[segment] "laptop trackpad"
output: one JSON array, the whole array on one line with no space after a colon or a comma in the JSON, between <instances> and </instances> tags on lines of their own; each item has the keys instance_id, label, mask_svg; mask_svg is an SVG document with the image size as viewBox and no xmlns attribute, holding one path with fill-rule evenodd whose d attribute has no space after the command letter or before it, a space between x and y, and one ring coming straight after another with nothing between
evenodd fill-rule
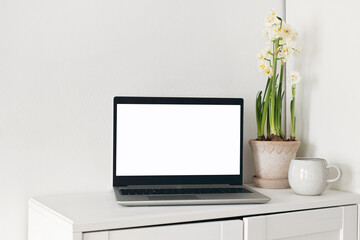
<instances>
[{"instance_id":1,"label":"laptop trackpad","mask_svg":"<svg viewBox=\"0 0 360 240\"><path fill-rule=\"evenodd\" d=\"M159 195L157 196L147 196L149 200L190 200L197 199L199 198L195 195L166 195L168 196L164 195L160 196Z\"/></svg>"}]
</instances>

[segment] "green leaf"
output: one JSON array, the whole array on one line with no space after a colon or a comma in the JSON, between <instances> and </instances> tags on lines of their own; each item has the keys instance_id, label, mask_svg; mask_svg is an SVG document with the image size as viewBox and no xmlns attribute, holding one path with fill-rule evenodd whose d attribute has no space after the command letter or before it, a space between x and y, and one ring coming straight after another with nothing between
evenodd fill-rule
<instances>
[{"instance_id":1,"label":"green leaf","mask_svg":"<svg viewBox=\"0 0 360 240\"><path fill-rule=\"evenodd\" d=\"M262 113L263 113L261 117L261 132L263 133L265 129L265 122L268 116L269 119L269 107L270 97L271 93L272 79L270 79L268 91L266 95L265 101L263 102L263 106Z\"/></svg>"},{"instance_id":2,"label":"green leaf","mask_svg":"<svg viewBox=\"0 0 360 240\"><path fill-rule=\"evenodd\" d=\"M278 93L280 95L282 91L283 79L284 65L285 64L281 63L280 76L279 86Z\"/></svg>"},{"instance_id":3,"label":"green leaf","mask_svg":"<svg viewBox=\"0 0 360 240\"><path fill-rule=\"evenodd\" d=\"M256 100L256 118L257 124L258 138L261 138L262 134L263 136L263 131L261 129L262 110L263 109L262 98L262 91L260 91L257 93Z\"/></svg>"},{"instance_id":4,"label":"green leaf","mask_svg":"<svg viewBox=\"0 0 360 240\"><path fill-rule=\"evenodd\" d=\"M263 101L264 102L266 94L267 94L268 89L270 81L270 78L268 78L265 90L263 98L264 98Z\"/></svg>"}]
</instances>

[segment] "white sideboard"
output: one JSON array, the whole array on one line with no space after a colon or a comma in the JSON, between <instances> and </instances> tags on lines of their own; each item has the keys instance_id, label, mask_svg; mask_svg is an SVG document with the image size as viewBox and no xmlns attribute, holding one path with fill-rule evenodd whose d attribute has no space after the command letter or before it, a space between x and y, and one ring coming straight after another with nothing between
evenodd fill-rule
<instances>
[{"instance_id":1,"label":"white sideboard","mask_svg":"<svg viewBox=\"0 0 360 240\"><path fill-rule=\"evenodd\" d=\"M360 201L360 195L332 190L328 190L321 196L298 196L290 189L280 190L260 189L249 186L273 199L269 203L263 204L213 205L185 206L129 207L123 207L117 204L113 192L44 196L34 198L29 200L29 240L136 240L140 239L153 240L243 240L268 240L272 239L293 240L352 240L359 239L359 220L358 205Z\"/></svg>"}]
</instances>

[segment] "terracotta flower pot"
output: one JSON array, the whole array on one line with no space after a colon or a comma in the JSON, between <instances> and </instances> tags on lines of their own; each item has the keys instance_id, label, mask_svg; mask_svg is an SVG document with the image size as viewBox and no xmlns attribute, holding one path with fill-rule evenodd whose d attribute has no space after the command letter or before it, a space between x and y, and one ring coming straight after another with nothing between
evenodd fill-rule
<instances>
[{"instance_id":1,"label":"terracotta flower pot","mask_svg":"<svg viewBox=\"0 0 360 240\"><path fill-rule=\"evenodd\" d=\"M253 154L255 166L256 176L253 177L256 186L263 188L289 188L288 175L289 166L292 159L294 159L301 143L300 141L264 141L250 140L249 143Z\"/></svg>"}]
</instances>

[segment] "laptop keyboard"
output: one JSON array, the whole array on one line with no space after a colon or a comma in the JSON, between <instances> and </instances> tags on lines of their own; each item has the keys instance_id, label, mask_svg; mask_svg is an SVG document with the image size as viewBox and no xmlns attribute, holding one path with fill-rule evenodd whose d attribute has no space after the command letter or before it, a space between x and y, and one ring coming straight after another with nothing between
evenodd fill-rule
<instances>
[{"instance_id":1,"label":"laptop keyboard","mask_svg":"<svg viewBox=\"0 0 360 240\"><path fill-rule=\"evenodd\" d=\"M213 194L234 193L251 193L250 191L244 188L182 188L180 189L120 189L121 194L124 195L152 195L171 194Z\"/></svg>"}]
</instances>

